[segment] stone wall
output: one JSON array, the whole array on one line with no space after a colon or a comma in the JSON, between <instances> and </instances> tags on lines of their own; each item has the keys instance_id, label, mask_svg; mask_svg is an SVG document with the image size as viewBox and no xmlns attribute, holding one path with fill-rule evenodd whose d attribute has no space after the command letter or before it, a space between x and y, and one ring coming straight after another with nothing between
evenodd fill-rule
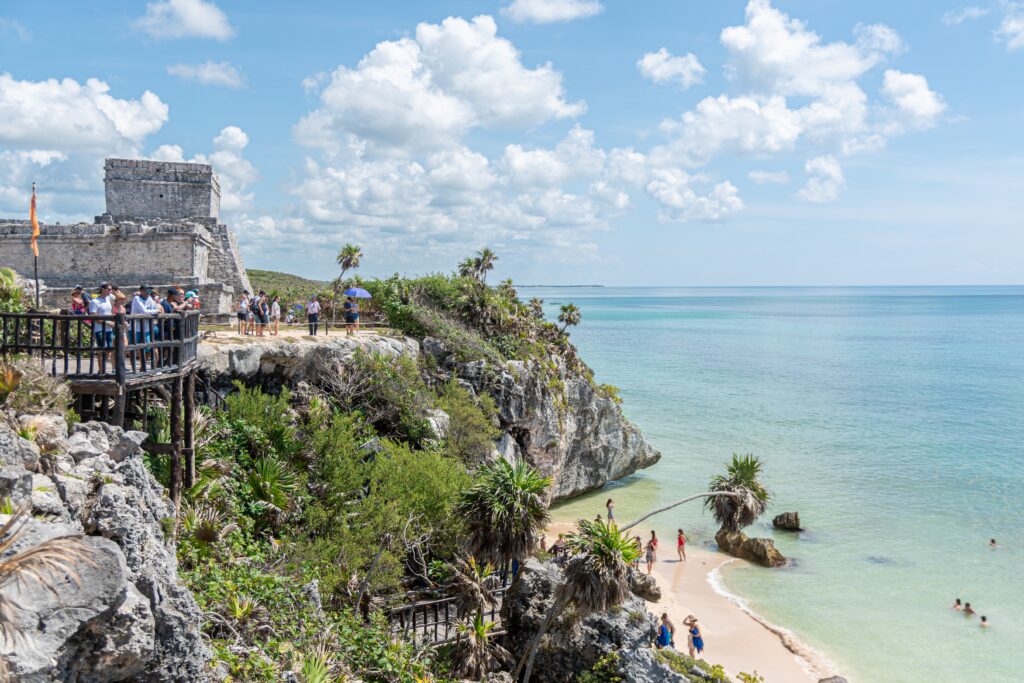
<instances>
[{"instance_id":1,"label":"stone wall","mask_svg":"<svg viewBox=\"0 0 1024 683\"><path fill-rule=\"evenodd\" d=\"M105 189L107 213L115 218L139 217L144 218L164 218L219 217L220 188L211 166L203 164L162 162L139 160L107 159L105 163Z\"/></svg>"}]
</instances>

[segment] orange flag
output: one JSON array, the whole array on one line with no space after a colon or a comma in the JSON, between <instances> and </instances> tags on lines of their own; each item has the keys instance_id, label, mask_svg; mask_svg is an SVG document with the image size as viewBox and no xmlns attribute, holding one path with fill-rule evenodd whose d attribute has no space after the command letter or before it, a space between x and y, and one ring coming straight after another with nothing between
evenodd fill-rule
<instances>
[{"instance_id":1,"label":"orange flag","mask_svg":"<svg viewBox=\"0 0 1024 683\"><path fill-rule=\"evenodd\" d=\"M31 244L35 257L38 257L39 253L37 243L37 239L40 234L40 230L37 217L36 206L36 193L35 182L33 184L32 194L30 208L30 220L32 227L32 239Z\"/></svg>"}]
</instances>

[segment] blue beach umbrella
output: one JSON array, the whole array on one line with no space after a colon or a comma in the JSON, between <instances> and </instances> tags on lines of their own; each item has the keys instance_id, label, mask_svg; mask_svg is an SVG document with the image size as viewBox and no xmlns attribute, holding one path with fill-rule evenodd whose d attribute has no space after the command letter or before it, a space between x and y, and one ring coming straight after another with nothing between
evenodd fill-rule
<instances>
[{"instance_id":1,"label":"blue beach umbrella","mask_svg":"<svg viewBox=\"0 0 1024 683\"><path fill-rule=\"evenodd\" d=\"M367 290L360 288L356 287L352 287L344 291L344 296L348 297L363 298L372 298L372 296Z\"/></svg>"}]
</instances>

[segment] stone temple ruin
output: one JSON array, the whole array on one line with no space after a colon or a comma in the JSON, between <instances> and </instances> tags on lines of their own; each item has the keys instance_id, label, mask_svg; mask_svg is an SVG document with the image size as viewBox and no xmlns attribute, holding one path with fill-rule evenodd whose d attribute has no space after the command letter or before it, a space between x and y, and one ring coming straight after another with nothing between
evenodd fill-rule
<instances>
[{"instance_id":1,"label":"stone temple ruin","mask_svg":"<svg viewBox=\"0 0 1024 683\"><path fill-rule=\"evenodd\" d=\"M46 306L66 308L70 289L77 283L92 288L108 280L127 292L142 284L165 288L173 284L199 291L205 313L223 316L233 312L233 303L242 290L252 290L232 230L218 220L220 201L220 184L210 165L109 158L105 162L105 188L106 212L90 223L66 225L40 223L38 268ZM33 255L30 247L31 226L28 220L0 219L0 266L10 267L27 278L33 275Z\"/></svg>"}]
</instances>

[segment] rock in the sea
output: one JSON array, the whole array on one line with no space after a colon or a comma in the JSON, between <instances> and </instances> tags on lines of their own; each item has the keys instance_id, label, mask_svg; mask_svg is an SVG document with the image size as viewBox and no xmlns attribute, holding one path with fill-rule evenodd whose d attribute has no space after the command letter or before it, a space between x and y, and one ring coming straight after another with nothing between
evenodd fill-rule
<instances>
[{"instance_id":1,"label":"rock in the sea","mask_svg":"<svg viewBox=\"0 0 1024 683\"><path fill-rule=\"evenodd\" d=\"M53 538L86 532L85 542L91 549L88 562L76 562L77 581L63 576L52 580L55 594L37 581L7 584L4 595L21 604L16 623L21 637L12 642L0 641L0 654L10 666L13 680L28 683L59 681L99 682L136 680L158 683L180 683L211 680L207 664L211 656L200 631L201 615L192 595L178 582L175 549L164 537L164 520L173 519L174 509L143 464L141 444L146 435L98 423L77 424L65 441L55 438L51 443L61 447L52 460L57 471L45 475L29 471L22 453L4 453L4 463L13 463L0 469L0 485L13 489L12 502L30 504L36 519L30 519L8 555ZM8 445L25 450L21 443L10 440L0 421L0 447Z\"/></svg>"},{"instance_id":2,"label":"rock in the sea","mask_svg":"<svg viewBox=\"0 0 1024 683\"><path fill-rule=\"evenodd\" d=\"M773 522L773 527L785 530L798 531L803 531L800 522L799 513L795 511L793 512L784 512L774 517Z\"/></svg>"},{"instance_id":3,"label":"rock in the sea","mask_svg":"<svg viewBox=\"0 0 1024 683\"><path fill-rule=\"evenodd\" d=\"M592 615L580 621L569 608L550 628L536 656L532 679L541 683L571 683L582 673L590 670L599 659L613 652L618 654L621 680L625 683L686 683L686 679L657 661L651 645L655 636L657 621L647 610L642 598L634 597L606 613ZM524 566L504 599L502 616L509 629L508 648L517 660L525 653L529 643L552 605L555 588L562 580L562 569L553 562L542 563L532 558Z\"/></svg>"},{"instance_id":4,"label":"rock in the sea","mask_svg":"<svg viewBox=\"0 0 1024 683\"><path fill-rule=\"evenodd\" d=\"M764 538L749 538L741 531L729 531L723 528L716 534L715 539L720 550L737 557L768 567L780 567L786 564L786 558L776 549L772 540Z\"/></svg>"}]
</instances>

